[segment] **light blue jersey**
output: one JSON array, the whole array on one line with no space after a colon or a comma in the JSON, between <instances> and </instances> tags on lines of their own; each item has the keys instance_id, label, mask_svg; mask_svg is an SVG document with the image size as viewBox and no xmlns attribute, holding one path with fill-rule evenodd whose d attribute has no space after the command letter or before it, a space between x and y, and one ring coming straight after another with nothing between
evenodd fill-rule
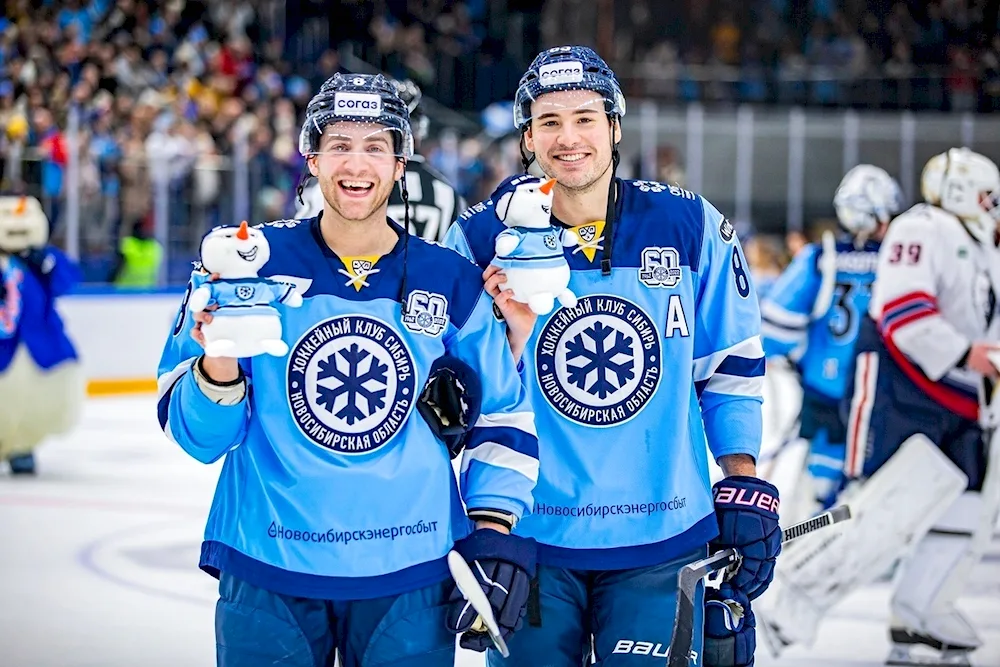
<instances>
[{"instance_id":1,"label":"light blue jersey","mask_svg":"<svg viewBox=\"0 0 1000 667\"><path fill-rule=\"evenodd\" d=\"M518 245L509 253L495 257L494 264L502 269L519 268L549 268L562 266L564 262L562 236L566 231L551 227L541 229L520 227L513 227L505 230L498 236L503 237L512 237L518 240Z\"/></svg>"},{"instance_id":2,"label":"light blue jersey","mask_svg":"<svg viewBox=\"0 0 1000 667\"><path fill-rule=\"evenodd\" d=\"M211 299L208 304L219 306L212 314L216 317L259 315L272 315L277 314L274 303L283 303L294 291L293 286L265 279L251 278L235 280L223 280L203 283L211 292Z\"/></svg>"},{"instance_id":3,"label":"light blue jersey","mask_svg":"<svg viewBox=\"0 0 1000 667\"><path fill-rule=\"evenodd\" d=\"M836 242L836 271L827 280L829 284L824 295L824 279L820 264L823 251L818 245L808 245L802 249L768 293L762 305L764 348L768 356L785 356L798 365L805 390L817 394L833 403L842 399L854 359L854 348L861 320L867 312L878 259L878 243L870 240L860 250L850 241Z\"/></svg>"},{"instance_id":4,"label":"light blue jersey","mask_svg":"<svg viewBox=\"0 0 1000 667\"><path fill-rule=\"evenodd\" d=\"M483 291L480 270L452 251L411 237L406 255L402 238L387 256L362 259L337 257L321 239L318 218L264 224L272 255L259 275L295 285L305 301L299 309L277 305L290 353L281 359L267 354L239 361L249 383L248 396L236 406L217 405L206 397L194 380L192 365L203 350L188 336L193 323L183 303L159 365L159 420L167 436L198 460L207 463L225 457L202 548L201 567L216 576L221 571L268 590L294 596L327 599L366 599L415 590L448 577L445 554L472 529L461 504L528 515L538 468L534 419L507 345L504 325L493 316L491 299ZM434 360L446 353L461 358L477 371L483 383L482 415L468 436L457 487L447 449L434 435L414 407ZM406 318L398 304L405 266ZM363 281L357 281L351 266L364 268ZM196 272L188 293L205 280Z\"/></svg>"},{"instance_id":5,"label":"light blue jersey","mask_svg":"<svg viewBox=\"0 0 1000 667\"><path fill-rule=\"evenodd\" d=\"M621 181L614 235L613 267L609 276L601 275L603 221L572 228L581 245L564 250L572 271L569 287L580 299L577 308L560 308L540 317L523 354L523 379L535 410L540 446L540 477L535 491L536 511L517 526L516 533L538 539L540 561L551 566L591 570L625 569L663 563L697 549L718 534L710 485L707 444L715 458L730 454L758 455L762 431L760 404L764 370L758 302L734 228L704 199L680 188L642 181ZM492 200L471 207L450 230L446 242L484 267L491 262L495 237L505 229L495 215Z\"/></svg>"}]
</instances>

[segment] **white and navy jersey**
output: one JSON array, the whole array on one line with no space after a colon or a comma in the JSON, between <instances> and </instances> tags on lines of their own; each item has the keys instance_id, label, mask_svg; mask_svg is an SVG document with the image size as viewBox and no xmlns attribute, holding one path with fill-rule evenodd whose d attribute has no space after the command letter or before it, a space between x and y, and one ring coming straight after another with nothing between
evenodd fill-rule
<instances>
[{"instance_id":1,"label":"white and navy jersey","mask_svg":"<svg viewBox=\"0 0 1000 667\"><path fill-rule=\"evenodd\" d=\"M569 228L580 243L563 251L571 270L569 289L579 297L576 308L562 307L540 317L522 356L524 382L536 415L540 453L540 478L535 491L536 511L517 526L517 532L540 542L539 561L558 567L595 570L621 569L662 563L702 546L717 534L707 455L758 454L761 437L761 394L764 370L758 301L733 226L704 198L680 188L647 181L619 181L611 275L601 275L606 223L602 221ZM492 200L469 208L452 228L445 242L486 268L494 257L495 238L506 229L496 216Z\"/></svg>"},{"instance_id":2,"label":"white and navy jersey","mask_svg":"<svg viewBox=\"0 0 1000 667\"><path fill-rule=\"evenodd\" d=\"M936 207L920 204L897 217L889 228L880 250L877 277L869 312L878 326L882 342L894 363L919 388L941 405L968 419L977 419L980 377L975 372L956 366L974 341L1000 341L1000 324L996 315L996 298L1000 290L1000 251L991 244L983 244L973 237L958 218Z\"/></svg>"},{"instance_id":3,"label":"white and navy jersey","mask_svg":"<svg viewBox=\"0 0 1000 667\"><path fill-rule=\"evenodd\" d=\"M193 322L183 302L159 365L159 421L168 437L200 462L225 459L205 532L200 565L210 573L226 572L261 587L293 596L326 599L374 598L419 588L447 578L446 554L471 528L462 506L494 508L521 516L530 512L538 465L534 419L506 340L505 326L496 320L478 268L449 249L410 237L405 254L402 236L391 252L381 257L337 257L322 240L318 219L272 222L261 227L272 251L260 274L274 282L294 285L304 301L298 309L275 303L290 352L284 357L265 355L239 360L250 384L246 398L235 406L216 405L201 392L191 368L203 351L189 336ZM466 361L478 374L483 384L482 413L467 438L457 487L449 453L414 407L434 361L446 353ZM406 315L398 302L405 270ZM204 282L204 274L195 273L188 293Z\"/></svg>"},{"instance_id":4,"label":"white and navy jersey","mask_svg":"<svg viewBox=\"0 0 1000 667\"><path fill-rule=\"evenodd\" d=\"M409 202L410 232L430 241L442 241L455 217L464 210L466 205L463 199L441 174L428 165L422 156L415 155L408 160L404 176ZM302 219L318 216L323 208L323 196L316 179L311 179L302 192L303 203L296 212L295 218ZM401 189L398 184L392 191L389 201L388 216L402 225L404 219L404 208Z\"/></svg>"},{"instance_id":5,"label":"white and navy jersey","mask_svg":"<svg viewBox=\"0 0 1000 667\"><path fill-rule=\"evenodd\" d=\"M878 259L879 244L870 240L858 249L850 239L837 242L829 251L814 243L805 246L769 290L761 305L763 341L766 356L784 356L797 365L802 377L803 389L832 404L843 398L847 381L853 370L854 349L862 319L867 312ZM828 277L820 267L825 253L833 251L835 260Z\"/></svg>"}]
</instances>

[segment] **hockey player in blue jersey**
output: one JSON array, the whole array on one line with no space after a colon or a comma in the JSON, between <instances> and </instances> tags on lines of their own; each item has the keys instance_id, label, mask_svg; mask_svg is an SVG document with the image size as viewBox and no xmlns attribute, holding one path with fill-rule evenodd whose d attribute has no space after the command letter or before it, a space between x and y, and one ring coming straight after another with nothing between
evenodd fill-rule
<instances>
[{"instance_id":1,"label":"hockey player in blue jersey","mask_svg":"<svg viewBox=\"0 0 1000 667\"><path fill-rule=\"evenodd\" d=\"M696 664L727 667L752 665L755 640L751 601L767 587L779 546L777 490L754 475L761 436L761 391L764 369L757 299L734 228L706 199L676 186L615 178L625 101L613 72L591 48L575 46L550 49L538 55L520 81L513 110L527 164L534 159L547 177L556 179L551 222L577 236L578 245L564 249L571 269L570 290L580 298L575 308L562 307L538 317L498 286L506 281L501 269L490 266L496 237L505 230L493 207L505 191L463 213L445 241L475 261L487 275L486 287L508 325L508 336L535 412L539 436L540 474L535 492L536 510L514 532L537 540L539 568L528 603L528 623L509 641L509 659L490 649L490 665L577 667L593 658L600 665L662 665L672 635L678 568L722 546L736 546L745 556L740 571L707 601L704 646L697 618ZM709 448L727 476L712 489L708 467ZM480 650L489 640L466 631L462 644ZM455 619L459 630L470 628L474 620L467 614Z\"/></svg>"},{"instance_id":2,"label":"hockey player in blue jersey","mask_svg":"<svg viewBox=\"0 0 1000 667\"><path fill-rule=\"evenodd\" d=\"M288 356L241 359L203 356L201 325L211 321L210 310L192 316L182 304L159 366L159 420L167 436L197 460L208 463L225 458L205 532L200 567L221 580L216 619L218 665L328 667L336 655L345 667L376 665L452 667L456 643L445 622L448 611L458 603L445 558L453 548L490 579L489 596L508 635L523 614L535 558L535 542L508 532L530 510L538 466L533 416L506 342L504 325L495 318L478 269L453 251L413 238L386 214L389 194L413 149L407 110L394 89L381 75L334 75L308 105L299 147L325 196L323 212L312 219L269 222L261 226L272 252L259 276L295 285L304 302L295 310L278 304ZM448 392L422 391L431 371L457 368L481 380L481 397L461 396L478 407L478 418L466 428L457 486L448 447L437 437L436 411L417 406L419 396L440 397ZM188 293L212 278L196 271Z\"/></svg>"},{"instance_id":3,"label":"hockey player in blue jersey","mask_svg":"<svg viewBox=\"0 0 1000 667\"><path fill-rule=\"evenodd\" d=\"M835 193L834 205L838 221L847 234L838 240L829 232L825 233L821 244L809 244L803 249L773 286L762 304L764 350L767 356L784 356L797 366L802 378L803 392L799 437L809 442L808 478L792 519L805 518L821 507L830 507L842 486L847 428L840 405L853 368L855 342L858 336L861 319L867 311L878 258L879 243L893 216L903 208L902 193L897 182L881 168L865 164L854 167L845 175Z\"/></svg>"}]
</instances>

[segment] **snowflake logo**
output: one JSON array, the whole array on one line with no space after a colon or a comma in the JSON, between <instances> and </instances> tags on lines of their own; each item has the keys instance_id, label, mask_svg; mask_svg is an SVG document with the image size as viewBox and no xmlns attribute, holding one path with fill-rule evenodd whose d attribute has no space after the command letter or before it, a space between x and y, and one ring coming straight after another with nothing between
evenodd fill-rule
<instances>
[{"instance_id":1,"label":"snowflake logo","mask_svg":"<svg viewBox=\"0 0 1000 667\"><path fill-rule=\"evenodd\" d=\"M561 308L550 317L540 332L535 354L536 377L543 394L555 410L571 421L588 426L607 427L627 421L643 410L655 393L661 379L661 335L652 319L637 305L625 299L609 295L591 295L580 299L576 309Z\"/></svg>"},{"instance_id":2,"label":"snowflake logo","mask_svg":"<svg viewBox=\"0 0 1000 667\"><path fill-rule=\"evenodd\" d=\"M667 189L667 186L660 183L651 181L637 180L632 183L642 192L648 192L659 193Z\"/></svg>"},{"instance_id":3,"label":"snowflake logo","mask_svg":"<svg viewBox=\"0 0 1000 667\"><path fill-rule=\"evenodd\" d=\"M332 387L320 384L318 388L319 397L317 402L338 418L346 421L348 425L353 425L359 420L369 416L385 405L388 366L380 362L370 353L360 348L355 342L347 348L337 350L328 358L319 362L318 381L333 379L336 384ZM348 369L344 373L337 368L337 357L346 363ZM345 398L339 410L335 407L341 397ZM362 366L366 367L365 371L361 371Z\"/></svg>"},{"instance_id":4,"label":"snowflake logo","mask_svg":"<svg viewBox=\"0 0 1000 667\"><path fill-rule=\"evenodd\" d=\"M596 323L571 339L567 344L566 360L569 372L569 381L579 388L602 399L624 386L627 381L634 378L634 362L632 348L632 338L622 332L597 321ZM580 366L568 364L582 359L585 363ZM592 346L588 346L584 338L592 342ZM617 382L611 382L612 374Z\"/></svg>"},{"instance_id":5,"label":"snowflake logo","mask_svg":"<svg viewBox=\"0 0 1000 667\"><path fill-rule=\"evenodd\" d=\"M303 435L315 443L343 454L357 454L371 452L385 445L403 426L415 399L414 360L402 337L388 323L372 317L353 315L329 319L308 330L293 347L288 356L287 387L291 412Z\"/></svg>"}]
</instances>

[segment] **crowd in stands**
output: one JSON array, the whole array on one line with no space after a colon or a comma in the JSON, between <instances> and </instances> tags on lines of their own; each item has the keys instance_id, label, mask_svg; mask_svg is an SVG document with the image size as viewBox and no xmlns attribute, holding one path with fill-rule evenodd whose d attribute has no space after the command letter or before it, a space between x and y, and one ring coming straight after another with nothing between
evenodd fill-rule
<instances>
[{"instance_id":1,"label":"crowd in stands","mask_svg":"<svg viewBox=\"0 0 1000 667\"><path fill-rule=\"evenodd\" d=\"M539 48L573 41L599 46L620 73L628 96L653 96L665 101L853 104L860 85L887 78L898 84L884 106L911 101L942 110L1000 110L1000 35L994 3L978 0L895 1L881 0L676 0L668 12L658 10L656 0L617 1L567 0L489 2L485 0L111 0L0 0L0 190L30 192L44 201L57 242L65 237L71 143L78 147L80 169L74 175L81 248L91 281L107 278L120 237L151 234L157 183L168 198L170 252L189 259L204 231L243 213L253 220L288 216L295 210L294 191L304 167L296 141L304 105L323 80L344 68L344 58L419 83L427 97L474 120L491 103L510 99L522 71ZM436 125L423 151L469 201L479 200L519 164L516 140L470 133L460 136ZM246 165L248 203L237 202L236 164Z\"/></svg>"}]
</instances>

